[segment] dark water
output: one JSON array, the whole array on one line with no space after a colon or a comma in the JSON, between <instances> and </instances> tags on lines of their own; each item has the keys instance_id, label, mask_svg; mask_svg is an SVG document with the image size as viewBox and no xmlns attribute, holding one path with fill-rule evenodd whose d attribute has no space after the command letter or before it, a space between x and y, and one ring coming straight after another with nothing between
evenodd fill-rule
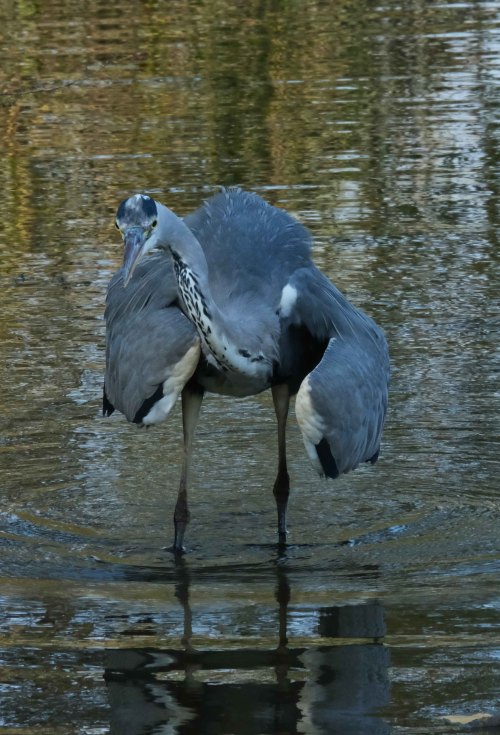
<instances>
[{"instance_id":1,"label":"dark water","mask_svg":"<svg viewBox=\"0 0 500 735\"><path fill-rule=\"evenodd\" d=\"M212 735L459 732L463 721L500 710L499 357L500 3L496 2L241 2L19 2L1 5L0 126L0 416L0 732L17 734ZM391 408L380 462L331 484L318 479L309 466L293 416L289 433L292 479L289 549L277 551L272 486L276 462L274 414L268 395L241 401L211 397L205 403L197 439L187 556L177 564L163 548L171 541L171 518L181 462L179 410L162 429L139 431L119 417L99 417L103 362L103 305L106 283L122 257L113 224L116 202L133 191L148 190L183 215L221 185L242 184L297 215L315 233L315 259L345 292L386 328L393 359Z\"/></svg>"}]
</instances>

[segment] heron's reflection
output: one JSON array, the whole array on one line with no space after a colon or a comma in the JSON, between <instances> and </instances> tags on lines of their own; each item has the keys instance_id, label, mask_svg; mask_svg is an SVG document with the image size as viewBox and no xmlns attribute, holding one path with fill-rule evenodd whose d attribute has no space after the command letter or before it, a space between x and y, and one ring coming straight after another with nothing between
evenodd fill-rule
<instances>
[{"instance_id":1,"label":"heron's reflection","mask_svg":"<svg viewBox=\"0 0 500 735\"><path fill-rule=\"evenodd\" d=\"M389 725L373 713L388 703L389 695L388 671L388 651L380 640L385 632L382 606L377 602L355 605L322 607L314 611L314 624L308 635L322 644L297 647L289 645L290 628L293 624L292 594L286 567L278 558L275 568L275 596L278 613L277 645L269 649L224 647L222 642L210 650L197 651L193 644L193 618L189 598L192 573L184 558L176 563L175 594L183 610L182 650L121 649L108 652L105 672L111 709L111 734L116 735L209 735L228 733L248 735L301 733L305 735L369 735L386 735L390 730Z\"/></svg>"}]
</instances>

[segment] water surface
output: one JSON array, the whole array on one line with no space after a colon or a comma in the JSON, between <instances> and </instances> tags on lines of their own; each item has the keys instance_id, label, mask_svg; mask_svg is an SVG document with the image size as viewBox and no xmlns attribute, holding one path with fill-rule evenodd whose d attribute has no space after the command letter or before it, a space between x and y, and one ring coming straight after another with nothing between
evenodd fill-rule
<instances>
[{"instance_id":1,"label":"water surface","mask_svg":"<svg viewBox=\"0 0 500 735\"><path fill-rule=\"evenodd\" d=\"M229 2L59 3L6 3L1 10L0 177L3 204L0 222L0 455L2 486L0 509L0 733L151 735L301 733L305 735L460 731L464 720L498 711L500 641L498 575L500 570L499 509L499 199L500 5L495 2ZM117 201L134 191L148 191L183 215L224 184L248 187L293 213L314 232L316 262L355 303L368 311L386 330L393 362L390 410L380 462L330 484L317 478L309 466L293 415L290 422L289 447L292 482L288 549L276 549L273 483L276 463L274 411L267 394L240 401L208 396L198 430L187 556L177 563L166 550L181 462L180 407L162 428L143 432L116 415L106 421L100 414L104 348L103 305L107 282L122 258L113 223Z\"/></svg>"}]
</instances>

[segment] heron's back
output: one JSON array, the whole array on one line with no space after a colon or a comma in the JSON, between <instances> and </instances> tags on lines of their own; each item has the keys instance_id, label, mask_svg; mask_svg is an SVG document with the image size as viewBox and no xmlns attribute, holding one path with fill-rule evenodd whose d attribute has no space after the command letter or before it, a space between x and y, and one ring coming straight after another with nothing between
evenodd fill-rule
<instances>
[{"instance_id":1,"label":"heron's back","mask_svg":"<svg viewBox=\"0 0 500 735\"><path fill-rule=\"evenodd\" d=\"M238 189L228 189L209 199L204 205L184 219L203 247L208 263L210 283L214 296L222 308L233 305L238 296L250 293L255 294L271 309L279 303L282 289L294 271L310 262L311 236L307 229L286 212L267 203L256 194Z\"/></svg>"}]
</instances>

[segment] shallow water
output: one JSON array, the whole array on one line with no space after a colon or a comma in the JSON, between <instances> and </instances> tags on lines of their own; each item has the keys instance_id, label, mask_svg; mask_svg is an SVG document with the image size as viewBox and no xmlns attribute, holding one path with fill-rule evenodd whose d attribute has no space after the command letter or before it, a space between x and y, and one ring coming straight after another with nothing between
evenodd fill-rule
<instances>
[{"instance_id":1,"label":"shallow water","mask_svg":"<svg viewBox=\"0 0 500 735\"><path fill-rule=\"evenodd\" d=\"M0 468L0 732L94 735L328 733L459 732L465 719L498 711L500 641L499 442L499 199L500 4L493 2L310 2L229 3L8 2L0 8L2 61L0 72L0 180L4 197L0 222ZM162 429L138 430L119 416L100 418L100 402L104 356L102 315L106 284L122 257L113 222L117 201L135 190L148 190L183 215L221 185L242 184L295 214L314 231L316 261L349 297L375 317L388 333L393 364L390 410L380 462L330 484L317 478L309 466L293 416L288 434L292 483L288 549L276 549L273 484L276 461L274 412L267 394L240 401L211 396L205 401L197 437L187 555L177 563L164 549L171 541L171 519L181 463L179 407Z\"/></svg>"}]
</instances>

